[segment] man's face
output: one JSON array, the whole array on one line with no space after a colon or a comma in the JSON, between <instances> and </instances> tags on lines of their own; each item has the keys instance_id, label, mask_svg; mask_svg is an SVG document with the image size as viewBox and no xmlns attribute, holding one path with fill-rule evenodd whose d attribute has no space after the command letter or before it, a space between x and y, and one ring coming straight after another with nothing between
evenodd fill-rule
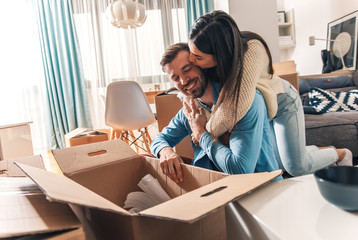
<instances>
[{"instance_id":1,"label":"man's face","mask_svg":"<svg viewBox=\"0 0 358 240\"><path fill-rule=\"evenodd\" d=\"M177 55L172 62L165 65L165 70L169 75L172 81L174 82L177 89L187 96L191 98L198 98L202 97L206 89L207 85L207 81L201 69L193 64L189 61L189 52L185 50L181 50Z\"/></svg>"}]
</instances>

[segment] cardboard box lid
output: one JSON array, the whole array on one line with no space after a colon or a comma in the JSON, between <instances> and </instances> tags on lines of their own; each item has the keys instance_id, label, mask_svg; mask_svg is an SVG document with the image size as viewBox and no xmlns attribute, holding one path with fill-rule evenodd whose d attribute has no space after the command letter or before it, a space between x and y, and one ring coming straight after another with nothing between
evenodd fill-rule
<instances>
[{"instance_id":1,"label":"cardboard box lid","mask_svg":"<svg viewBox=\"0 0 358 240\"><path fill-rule=\"evenodd\" d=\"M0 177L24 177L27 175L13 163L15 162L24 163L28 165L37 167L43 169L45 169L42 157L39 155L35 155L37 156L31 156L27 157L4 160L0 160Z\"/></svg>"},{"instance_id":2,"label":"cardboard box lid","mask_svg":"<svg viewBox=\"0 0 358 240\"><path fill-rule=\"evenodd\" d=\"M131 158L135 158L138 156L132 148L122 141L118 139L118 140L105 141L84 145L75 146L70 148L62 149L52 150L53 155L57 162L61 170L65 175L69 176L74 173L82 170L89 169L114 162L123 160L127 160Z\"/></svg>"},{"instance_id":3,"label":"cardboard box lid","mask_svg":"<svg viewBox=\"0 0 358 240\"><path fill-rule=\"evenodd\" d=\"M190 192L146 210L139 213L140 215L185 222L193 222L207 214L212 210L216 209L238 198L280 175L283 171L280 170L271 172L251 174L231 175L223 179ZM58 174L51 173L46 171L22 164L18 165L44 192L51 200L70 203L83 206L96 208L115 212L126 215L131 215L130 213L99 195L80 185L66 177Z\"/></svg>"},{"instance_id":4,"label":"cardboard box lid","mask_svg":"<svg viewBox=\"0 0 358 240\"><path fill-rule=\"evenodd\" d=\"M47 171L34 167L19 163L16 163L40 188L43 191L50 201L56 201L66 203L70 203L87 207L92 207L121 213L125 215L130 215L127 211L116 205L108 200L84 187L81 185L62 175Z\"/></svg>"},{"instance_id":5,"label":"cardboard box lid","mask_svg":"<svg viewBox=\"0 0 358 240\"><path fill-rule=\"evenodd\" d=\"M0 221L0 238L15 237L20 236L37 234L62 230L78 228L81 224L67 204L65 204L54 202L49 202L46 197L30 178L22 177L2 177L0 180L0 194L1 198L0 205L0 210L1 214Z\"/></svg>"},{"instance_id":6,"label":"cardboard box lid","mask_svg":"<svg viewBox=\"0 0 358 240\"><path fill-rule=\"evenodd\" d=\"M156 217L166 219L170 219L188 222L194 222L209 212L227 204L228 203L238 199L243 196L274 179L282 174L282 170L276 170L278 171L258 173L230 175L222 179L173 199L156 206L157 207L150 208L139 213L139 215Z\"/></svg>"}]
</instances>

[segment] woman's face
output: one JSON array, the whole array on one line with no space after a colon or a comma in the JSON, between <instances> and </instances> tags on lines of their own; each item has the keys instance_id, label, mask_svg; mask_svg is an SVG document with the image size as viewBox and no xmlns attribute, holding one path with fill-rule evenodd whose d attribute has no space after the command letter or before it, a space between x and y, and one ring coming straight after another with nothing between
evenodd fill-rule
<instances>
[{"instance_id":1,"label":"woman's face","mask_svg":"<svg viewBox=\"0 0 358 240\"><path fill-rule=\"evenodd\" d=\"M189 44L190 51L190 55L189 60L195 65L203 69L211 68L216 66L217 64L216 60L215 60L213 55L204 53L199 50L195 45L195 44L190 41L189 40L188 46Z\"/></svg>"}]
</instances>

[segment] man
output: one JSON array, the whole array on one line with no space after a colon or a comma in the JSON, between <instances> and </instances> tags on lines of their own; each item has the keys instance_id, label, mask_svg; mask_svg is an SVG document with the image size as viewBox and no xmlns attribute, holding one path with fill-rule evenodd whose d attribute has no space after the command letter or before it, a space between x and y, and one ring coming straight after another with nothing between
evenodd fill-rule
<instances>
[{"instance_id":1,"label":"man","mask_svg":"<svg viewBox=\"0 0 358 240\"><path fill-rule=\"evenodd\" d=\"M232 174L260 172L277 170L278 166L275 157L272 144L270 140L272 136L264 100L260 92L256 91L255 99L250 109L242 119L238 121L232 131L221 137L214 143L209 133L205 130L205 125L210 114L212 107L216 104L221 88L219 83L206 78L204 72L189 61L189 49L187 44L183 43L179 43L173 45L167 49L162 58L161 65L164 71L168 74L178 90L190 99L189 104L183 102L184 106L164 129L153 140L151 147L152 153L160 159L162 171L175 182L183 181L183 174L180 166L181 158L172 148L188 135L192 136L191 137L194 153L193 165Z\"/></svg>"}]
</instances>

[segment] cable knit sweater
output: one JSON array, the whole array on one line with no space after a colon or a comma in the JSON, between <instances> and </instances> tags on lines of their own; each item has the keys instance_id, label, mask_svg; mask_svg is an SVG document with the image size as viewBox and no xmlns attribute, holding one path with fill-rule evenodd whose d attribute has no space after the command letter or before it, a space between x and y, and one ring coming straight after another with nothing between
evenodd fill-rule
<instances>
[{"instance_id":1,"label":"cable knit sweater","mask_svg":"<svg viewBox=\"0 0 358 240\"><path fill-rule=\"evenodd\" d=\"M255 94L256 87L261 92L264 97L268 113L268 117L272 118L276 115L277 109L277 94L284 92L283 83L282 79L275 75L271 79L271 77L268 71L269 58L263 45L259 40L250 40L248 43L248 48L244 55L243 69L243 73L237 108L237 112L233 112L233 107L231 103L224 101L217 107L216 111L211 115L206 109L205 112L208 121L206 125L206 129L211 135L213 139L215 139L233 128L236 123L232 122L236 114L236 121L239 121L247 112L251 107ZM230 92L231 97L234 93L234 92ZM188 101L187 97L184 101ZM231 90L235 91L236 89Z\"/></svg>"}]
</instances>

